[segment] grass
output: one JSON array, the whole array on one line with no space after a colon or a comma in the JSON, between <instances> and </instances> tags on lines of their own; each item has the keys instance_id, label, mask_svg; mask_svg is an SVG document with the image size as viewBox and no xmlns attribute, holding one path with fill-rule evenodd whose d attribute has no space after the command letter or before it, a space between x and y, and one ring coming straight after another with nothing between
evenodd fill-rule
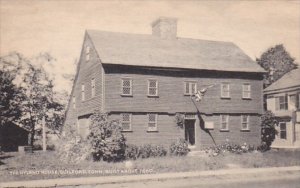
<instances>
[{"instance_id":1,"label":"grass","mask_svg":"<svg viewBox=\"0 0 300 188\"><path fill-rule=\"evenodd\" d=\"M194 157L170 157L170 156L158 158L140 159L133 161L130 165L128 162L109 163L105 162L99 162L85 161L78 164L69 164L61 162L55 152L51 151L44 153L39 151L32 154L21 155L17 153L7 153L1 156L0 157L0 182L22 180L45 179L53 178L70 177L97 176L106 176L113 175L134 174L157 173L195 171L212 170L234 168L255 168L268 167L291 166L300 165L300 150L292 150L294 151L282 150L277 151L275 150L263 153L257 152L240 154L231 154L227 153L214 157L209 157L205 155ZM56 170L60 173L55 174L54 170ZM25 171L27 174L19 174ZM40 174L28 174L32 172Z\"/></svg>"}]
</instances>

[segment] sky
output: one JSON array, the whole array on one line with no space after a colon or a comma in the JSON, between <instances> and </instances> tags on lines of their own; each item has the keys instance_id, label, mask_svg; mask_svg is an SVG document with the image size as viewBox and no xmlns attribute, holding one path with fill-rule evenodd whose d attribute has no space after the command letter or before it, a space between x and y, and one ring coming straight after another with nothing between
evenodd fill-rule
<instances>
[{"instance_id":1,"label":"sky","mask_svg":"<svg viewBox=\"0 0 300 188\"><path fill-rule=\"evenodd\" d=\"M0 56L7 55L14 50L28 57L36 55L42 52L47 52L57 59L54 65L56 74L75 74L75 67L74 63L79 57L83 41L84 34L86 29L133 33L151 34L151 22L161 16L178 18L178 37L234 42L248 55L254 60L270 47L282 43L299 64L300 60L300 1L240 1L236 0L226 1L177 0L167 1L156 1L152 0L136 1L73 0L0 0Z\"/></svg>"}]
</instances>

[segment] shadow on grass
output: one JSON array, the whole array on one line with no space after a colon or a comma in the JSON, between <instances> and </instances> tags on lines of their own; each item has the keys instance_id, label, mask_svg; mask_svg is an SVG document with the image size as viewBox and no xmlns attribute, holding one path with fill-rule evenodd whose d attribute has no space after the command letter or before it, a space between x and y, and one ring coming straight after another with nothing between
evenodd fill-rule
<instances>
[{"instance_id":1,"label":"shadow on grass","mask_svg":"<svg viewBox=\"0 0 300 188\"><path fill-rule=\"evenodd\" d=\"M7 159L13 157L12 155L1 155L0 158L0 166L6 164L2 161L1 160Z\"/></svg>"}]
</instances>

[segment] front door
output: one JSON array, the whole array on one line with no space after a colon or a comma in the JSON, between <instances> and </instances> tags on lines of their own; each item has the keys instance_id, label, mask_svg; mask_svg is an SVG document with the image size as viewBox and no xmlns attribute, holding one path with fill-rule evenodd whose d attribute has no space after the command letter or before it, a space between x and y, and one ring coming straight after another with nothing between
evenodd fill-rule
<instances>
[{"instance_id":1,"label":"front door","mask_svg":"<svg viewBox=\"0 0 300 188\"><path fill-rule=\"evenodd\" d=\"M190 146L194 146L195 144L195 120L185 120L185 139L188 143Z\"/></svg>"}]
</instances>

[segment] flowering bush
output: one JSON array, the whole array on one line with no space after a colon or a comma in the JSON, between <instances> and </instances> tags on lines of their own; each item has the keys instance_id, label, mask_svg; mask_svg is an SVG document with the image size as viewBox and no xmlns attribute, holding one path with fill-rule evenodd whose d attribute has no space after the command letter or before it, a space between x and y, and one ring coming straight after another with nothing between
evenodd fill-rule
<instances>
[{"instance_id":1,"label":"flowering bush","mask_svg":"<svg viewBox=\"0 0 300 188\"><path fill-rule=\"evenodd\" d=\"M187 155L190 150L188 147L188 145L187 141L183 139L181 139L177 140L178 141L172 143L170 147L170 155L180 156L184 156Z\"/></svg>"},{"instance_id":2,"label":"flowering bush","mask_svg":"<svg viewBox=\"0 0 300 188\"><path fill-rule=\"evenodd\" d=\"M59 141L56 146L59 158L64 162L67 163L72 163L76 164L82 161L87 160L91 158L91 149L90 145L87 140L84 140L80 138L80 136L75 135L77 134L71 135L69 133L69 135L62 137Z\"/></svg>"},{"instance_id":3,"label":"flowering bush","mask_svg":"<svg viewBox=\"0 0 300 188\"><path fill-rule=\"evenodd\" d=\"M235 144L233 143L226 142L223 144L206 148L203 150L211 156L216 156L223 153L230 153L239 154L251 152L255 150L256 150L256 148L245 143L242 145Z\"/></svg>"},{"instance_id":4,"label":"flowering bush","mask_svg":"<svg viewBox=\"0 0 300 188\"><path fill-rule=\"evenodd\" d=\"M125 144L125 138L121 131L122 129L118 121L112 120L114 121L108 121L107 114L100 113L96 113L91 116L90 134L89 134L88 138L91 144L93 159L96 160L101 160L110 162L111 161L118 161L124 159L125 149L126 145Z\"/></svg>"},{"instance_id":5,"label":"flowering bush","mask_svg":"<svg viewBox=\"0 0 300 188\"><path fill-rule=\"evenodd\" d=\"M144 158L157 157L161 157L166 156L167 152L167 151L163 146L157 145L152 145L148 144L143 146L127 145L126 149L125 154L126 159L132 159L134 160L138 158Z\"/></svg>"}]
</instances>

